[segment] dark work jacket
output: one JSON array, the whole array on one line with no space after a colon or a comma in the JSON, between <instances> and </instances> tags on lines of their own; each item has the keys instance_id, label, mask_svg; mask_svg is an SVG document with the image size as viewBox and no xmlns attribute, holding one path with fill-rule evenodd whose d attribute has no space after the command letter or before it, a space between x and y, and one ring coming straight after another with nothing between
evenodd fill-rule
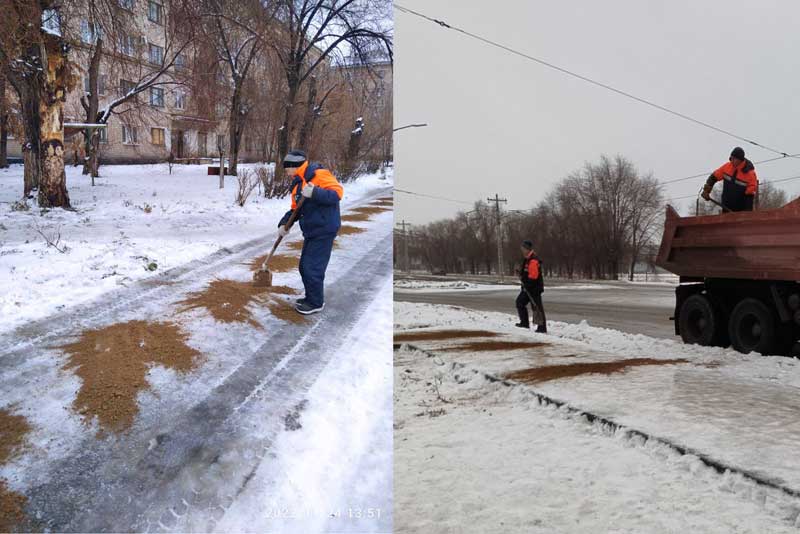
<instances>
[{"instance_id":1,"label":"dark work jacket","mask_svg":"<svg viewBox=\"0 0 800 534\"><path fill-rule=\"evenodd\" d=\"M302 175L295 175L290 190L292 197L292 207L297 206L302 198L302 188L309 182L315 185L312 197L305 199L297 218L304 237L308 239L337 234L341 225L340 208L339 209L340 197L337 190L342 191L341 186L332 174L317 163L308 164ZM280 222L279 226L285 225L294 210L288 210Z\"/></svg>"},{"instance_id":2,"label":"dark work jacket","mask_svg":"<svg viewBox=\"0 0 800 534\"><path fill-rule=\"evenodd\" d=\"M542 266L541 261L535 253L531 252L528 256L522 260L522 266L520 270L520 280L527 291L533 293L542 293L544 290Z\"/></svg>"}]
</instances>

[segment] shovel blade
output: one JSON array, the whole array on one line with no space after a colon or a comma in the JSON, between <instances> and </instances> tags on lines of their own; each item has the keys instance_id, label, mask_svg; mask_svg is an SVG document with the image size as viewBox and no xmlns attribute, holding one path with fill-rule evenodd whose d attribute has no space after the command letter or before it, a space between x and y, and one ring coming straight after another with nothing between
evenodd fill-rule
<instances>
[{"instance_id":1,"label":"shovel blade","mask_svg":"<svg viewBox=\"0 0 800 534\"><path fill-rule=\"evenodd\" d=\"M272 273L268 270L259 270L254 273L253 282L254 286L259 287L270 287L272 284Z\"/></svg>"}]
</instances>

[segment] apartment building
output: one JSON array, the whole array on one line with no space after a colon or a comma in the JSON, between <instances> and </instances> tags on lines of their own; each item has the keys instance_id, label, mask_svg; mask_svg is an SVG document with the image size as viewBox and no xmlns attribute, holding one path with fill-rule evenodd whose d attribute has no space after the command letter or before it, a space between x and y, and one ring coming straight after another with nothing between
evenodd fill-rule
<instances>
[{"instance_id":1,"label":"apartment building","mask_svg":"<svg viewBox=\"0 0 800 534\"><path fill-rule=\"evenodd\" d=\"M103 41L103 53L100 61L98 87L100 109L129 92L165 63L175 62L159 80L158 84L138 94L135 99L122 105L108 119L107 127L100 129L100 163L149 163L166 161L171 152L178 160L218 155L218 147L227 147L227 108L224 102L213 105L199 101L192 92L194 60L203 52L193 45L183 48L179 36L174 35L175 24L170 24L167 0L112 0L118 4L115 35L103 35L103 30L80 15L89 10L73 9L74 15L65 20L67 27L62 30L72 45L69 59L77 65L78 83L68 94L64 109L66 160L70 164L77 153L79 160L83 155L81 128L68 126L88 122L80 99L89 91L89 68L93 46L99 36ZM21 157L20 140L10 138L8 149L9 157ZM239 159L246 160L256 158L255 150L243 150Z\"/></svg>"}]
</instances>

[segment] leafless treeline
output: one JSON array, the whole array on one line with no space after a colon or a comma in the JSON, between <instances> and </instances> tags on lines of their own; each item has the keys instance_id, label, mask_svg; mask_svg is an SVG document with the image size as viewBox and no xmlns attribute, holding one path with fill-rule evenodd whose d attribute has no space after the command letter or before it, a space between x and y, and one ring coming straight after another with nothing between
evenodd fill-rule
<instances>
[{"instance_id":1,"label":"leafless treeline","mask_svg":"<svg viewBox=\"0 0 800 534\"><path fill-rule=\"evenodd\" d=\"M563 180L548 193L546 198L528 212L509 212L502 214L504 272L510 275L519 264L521 241L530 239L542 260L547 275L564 277L617 278L620 272L632 271L635 264L649 259L651 248L659 233L662 220L664 201L661 187L653 177L640 175L631 162L620 156L610 158L603 156L598 163L589 163ZM494 208L479 201L471 213L462 213L453 219L436 222L414 230L409 243L410 258L433 272L464 273L497 273L497 214Z\"/></svg>"}]
</instances>

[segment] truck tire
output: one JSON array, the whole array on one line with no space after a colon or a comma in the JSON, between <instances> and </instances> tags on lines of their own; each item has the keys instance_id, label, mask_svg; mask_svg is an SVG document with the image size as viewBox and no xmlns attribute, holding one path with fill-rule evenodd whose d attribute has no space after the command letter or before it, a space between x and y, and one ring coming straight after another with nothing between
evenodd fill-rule
<instances>
[{"instance_id":1,"label":"truck tire","mask_svg":"<svg viewBox=\"0 0 800 534\"><path fill-rule=\"evenodd\" d=\"M690 296L684 301L680 309L679 320L680 335L684 343L706 346L717 346L725 343L725 326L720 314L707 296L698 293Z\"/></svg>"},{"instance_id":2,"label":"truck tire","mask_svg":"<svg viewBox=\"0 0 800 534\"><path fill-rule=\"evenodd\" d=\"M729 333L733 348L742 353L756 352L766 355L773 354L776 344L778 335L775 319L771 310L760 300L753 298L745 298L734 307L729 322Z\"/></svg>"}]
</instances>

